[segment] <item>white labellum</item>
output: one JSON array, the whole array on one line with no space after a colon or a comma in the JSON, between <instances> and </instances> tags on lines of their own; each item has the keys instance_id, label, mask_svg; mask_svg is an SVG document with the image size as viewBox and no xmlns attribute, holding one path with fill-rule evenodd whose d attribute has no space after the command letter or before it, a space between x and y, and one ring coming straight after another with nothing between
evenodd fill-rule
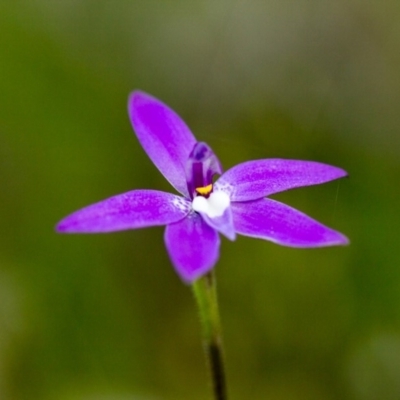
<instances>
[{"instance_id":1,"label":"white labellum","mask_svg":"<svg viewBox=\"0 0 400 400\"><path fill-rule=\"evenodd\" d=\"M217 192L212 192L208 198L202 196L198 196L193 199L192 204L193 210L202 213L206 214L208 217L213 218L222 216L225 210L229 207L230 203L230 199L227 193L220 191L215 191Z\"/></svg>"}]
</instances>

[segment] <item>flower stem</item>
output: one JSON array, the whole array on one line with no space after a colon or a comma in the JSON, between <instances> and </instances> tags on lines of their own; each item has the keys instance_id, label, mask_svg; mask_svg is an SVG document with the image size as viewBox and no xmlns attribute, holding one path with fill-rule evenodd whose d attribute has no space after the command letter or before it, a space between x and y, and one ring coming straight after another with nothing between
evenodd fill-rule
<instances>
[{"instance_id":1,"label":"flower stem","mask_svg":"<svg viewBox=\"0 0 400 400\"><path fill-rule=\"evenodd\" d=\"M225 375L223 357L222 334L218 306L215 277L214 273L211 272L193 283L193 290L199 309L203 332L203 337L208 363L210 369L214 396L214 400L227 400Z\"/></svg>"}]
</instances>

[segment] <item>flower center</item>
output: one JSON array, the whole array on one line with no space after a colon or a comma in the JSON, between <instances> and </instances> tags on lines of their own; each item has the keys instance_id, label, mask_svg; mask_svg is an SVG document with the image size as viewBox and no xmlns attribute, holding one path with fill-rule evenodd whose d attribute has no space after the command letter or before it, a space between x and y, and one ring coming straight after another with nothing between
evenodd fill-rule
<instances>
[{"instance_id":1,"label":"flower center","mask_svg":"<svg viewBox=\"0 0 400 400\"><path fill-rule=\"evenodd\" d=\"M196 193L202 196L208 197L212 191L214 185L210 184L209 185L202 187L195 188Z\"/></svg>"},{"instance_id":2,"label":"flower center","mask_svg":"<svg viewBox=\"0 0 400 400\"><path fill-rule=\"evenodd\" d=\"M193 199L192 204L193 210L202 213L206 214L208 217L213 218L218 217L223 215L225 211L230 205L230 199L227 193L223 191L218 191L216 192L211 192L208 198L202 196L198 196ZM199 189L205 189L204 187Z\"/></svg>"}]
</instances>

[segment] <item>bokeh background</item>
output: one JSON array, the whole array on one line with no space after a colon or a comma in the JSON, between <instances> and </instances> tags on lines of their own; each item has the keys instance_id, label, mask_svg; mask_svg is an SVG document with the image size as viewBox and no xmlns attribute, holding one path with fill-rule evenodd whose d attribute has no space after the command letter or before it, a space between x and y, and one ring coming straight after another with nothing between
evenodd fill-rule
<instances>
[{"instance_id":1,"label":"bokeh background","mask_svg":"<svg viewBox=\"0 0 400 400\"><path fill-rule=\"evenodd\" d=\"M172 190L144 153L131 130L126 111L127 93L138 87L165 101L183 117L198 138L211 144L226 169L244 160L273 157L317 160L346 168L351 178L315 187L294 190L274 196L351 237L349 247L306 250L283 248L270 243L240 237L233 243L223 239L220 262L217 269L231 399L310 400L396 400L400 398L400 50L400 3L396 0L199 0L0 0L0 398L7 400L153 400L208 399L209 393L196 309L190 288L182 284L172 268L163 245L161 228L102 235L62 236L54 233L54 224L68 213L109 196L137 188Z\"/></svg>"}]
</instances>

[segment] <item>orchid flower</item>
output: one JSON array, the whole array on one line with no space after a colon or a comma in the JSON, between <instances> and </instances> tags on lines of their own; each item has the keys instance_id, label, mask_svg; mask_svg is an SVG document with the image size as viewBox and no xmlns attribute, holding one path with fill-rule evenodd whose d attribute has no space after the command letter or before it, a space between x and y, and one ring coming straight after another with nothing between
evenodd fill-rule
<instances>
[{"instance_id":1,"label":"orchid flower","mask_svg":"<svg viewBox=\"0 0 400 400\"><path fill-rule=\"evenodd\" d=\"M320 223L301 212L267 196L290 189L305 186L320 184L346 176L346 172L342 169L317 162L279 159L262 159L241 163L223 172L219 160L209 146L203 142L198 142L188 127L174 111L157 99L141 91L134 91L129 98L128 111L132 125L139 141L154 164L180 195L153 190L134 190L110 198L79 210L63 219L57 226L57 231L63 233L98 233L157 226L166 226L164 237L166 247L175 270L184 282L191 283L213 269L219 257L220 233L230 240L235 240L236 234L268 240L284 246L306 248L348 244L348 240L344 235Z\"/></svg>"}]
</instances>

